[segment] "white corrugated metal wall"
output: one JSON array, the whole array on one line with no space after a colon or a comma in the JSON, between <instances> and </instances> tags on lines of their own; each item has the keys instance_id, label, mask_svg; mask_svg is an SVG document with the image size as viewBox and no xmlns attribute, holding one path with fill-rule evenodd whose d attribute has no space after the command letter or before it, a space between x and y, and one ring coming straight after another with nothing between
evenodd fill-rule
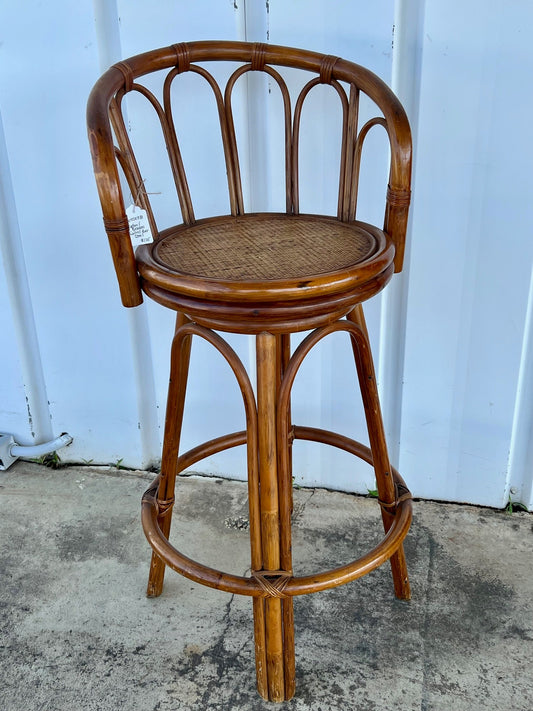
<instances>
[{"instance_id":1,"label":"white corrugated metal wall","mask_svg":"<svg viewBox=\"0 0 533 711\"><path fill-rule=\"evenodd\" d=\"M392 451L416 496L503 506L510 495L533 508L531 317L531 272L533 245L528 228L533 150L527 131L533 93L526 90L533 74L533 57L525 32L533 17L533 6L526 0L425 1L275 0L129 1L83 0L75 4L62 0L45 5L29 0L21 5L4 3L0 9L0 106L8 155L0 177L5 190L13 192L9 220L2 220L4 243L20 239L24 252L48 405L36 416L32 387L21 365L20 312L14 308L4 279L0 279L0 431L13 433L21 444L68 430L75 442L60 454L66 461L122 462L131 466L148 466L157 456L165 396L172 318L152 304L128 314L120 306L97 201L85 134L85 101L99 72L112 61L147 49L186 40L215 38L269 41L340 55L370 67L397 90L414 124L416 156L410 258L406 274L367 310L383 391L383 400ZM347 386L354 374L347 346L333 339L312 355L295 386L295 418L349 433L362 427L362 416L353 407ZM242 414L236 388L205 346L199 345L188 398L185 439L190 445L240 423ZM310 446L300 446L295 474L300 482L361 491L373 486L368 470L355 468L343 456ZM240 452L233 452L206 464L211 471L244 476ZM252 169L262 154L276 167L268 146L276 125L266 121L264 141L249 152ZM250 204L266 198L259 174L251 172ZM248 339L235 340L244 362L250 360ZM324 193L310 184L304 187L314 204ZM259 96L269 117L273 100ZM376 209L370 196L366 202L370 214Z\"/></svg>"}]
</instances>

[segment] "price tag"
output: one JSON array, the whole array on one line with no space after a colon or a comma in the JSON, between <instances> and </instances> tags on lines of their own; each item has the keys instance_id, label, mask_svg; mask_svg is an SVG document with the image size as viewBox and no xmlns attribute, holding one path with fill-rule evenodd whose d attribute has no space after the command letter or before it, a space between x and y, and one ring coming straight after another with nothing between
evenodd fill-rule
<instances>
[{"instance_id":1,"label":"price tag","mask_svg":"<svg viewBox=\"0 0 533 711\"><path fill-rule=\"evenodd\" d=\"M134 204L131 204L126 210L126 214L128 219L131 241L134 248L142 244L145 244L153 242L153 238L148 220L146 211Z\"/></svg>"}]
</instances>

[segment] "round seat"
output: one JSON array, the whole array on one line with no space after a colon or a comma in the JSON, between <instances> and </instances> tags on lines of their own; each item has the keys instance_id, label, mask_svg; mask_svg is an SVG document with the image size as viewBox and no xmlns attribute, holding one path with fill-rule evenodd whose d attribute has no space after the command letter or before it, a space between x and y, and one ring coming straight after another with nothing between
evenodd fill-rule
<instances>
[{"instance_id":1,"label":"round seat","mask_svg":"<svg viewBox=\"0 0 533 711\"><path fill-rule=\"evenodd\" d=\"M299 323L297 330L314 327L345 314L356 304L381 290L393 273L394 246L385 233L374 226L359 221L345 222L326 216L259 213L239 216L224 216L200 220L191 225L180 225L161 232L155 242L138 248L136 255L143 290L162 304L188 313L201 323L226 330L257 332L267 326L282 329Z\"/></svg>"}]
</instances>

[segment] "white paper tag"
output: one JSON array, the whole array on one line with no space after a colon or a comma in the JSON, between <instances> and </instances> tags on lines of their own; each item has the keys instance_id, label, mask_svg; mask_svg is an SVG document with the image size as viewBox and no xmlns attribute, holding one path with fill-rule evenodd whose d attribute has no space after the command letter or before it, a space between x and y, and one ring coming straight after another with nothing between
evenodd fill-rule
<instances>
[{"instance_id":1,"label":"white paper tag","mask_svg":"<svg viewBox=\"0 0 533 711\"><path fill-rule=\"evenodd\" d=\"M134 248L142 244L145 244L153 242L153 238L148 220L146 211L134 204L131 204L126 210L126 214L128 219L131 241Z\"/></svg>"}]
</instances>

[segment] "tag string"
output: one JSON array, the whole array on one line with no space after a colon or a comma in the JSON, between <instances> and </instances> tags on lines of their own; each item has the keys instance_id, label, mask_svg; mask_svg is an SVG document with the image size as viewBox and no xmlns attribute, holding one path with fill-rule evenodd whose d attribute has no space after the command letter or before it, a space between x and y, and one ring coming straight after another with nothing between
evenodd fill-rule
<instances>
[{"instance_id":1,"label":"tag string","mask_svg":"<svg viewBox=\"0 0 533 711\"><path fill-rule=\"evenodd\" d=\"M138 202L140 195L158 195L162 192L148 192L145 190L144 183L147 181L144 178L139 184L136 189L135 199L130 191L130 197L134 206L141 207L138 204Z\"/></svg>"}]
</instances>

